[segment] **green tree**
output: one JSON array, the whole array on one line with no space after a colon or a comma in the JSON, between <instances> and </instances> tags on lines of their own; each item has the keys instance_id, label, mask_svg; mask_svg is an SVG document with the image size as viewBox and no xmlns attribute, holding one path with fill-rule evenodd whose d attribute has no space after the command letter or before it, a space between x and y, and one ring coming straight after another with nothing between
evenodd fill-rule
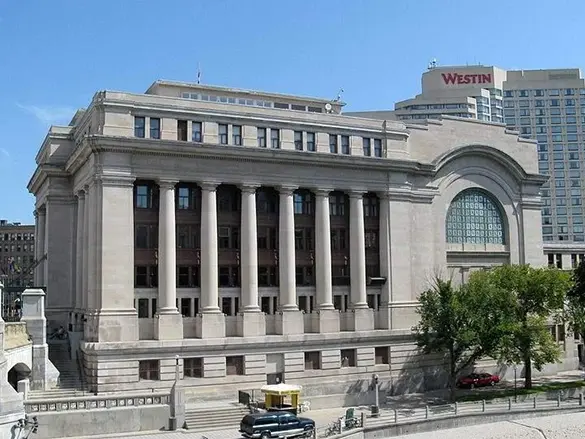
<instances>
[{"instance_id":1,"label":"green tree","mask_svg":"<svg viewBox=\"0 0 585 439\"><path fill-rule=\"evenodd\" d=\"M503 311L507 314L508 326L506 330L507 334L502 340L499 350L499 359L509 364L523 364L525 375L525 387L529 389L532 385L532 368L539 370L547 363L558 362L560 355L560 351L548 328L549 319L555 319L562 314L564 306L565 296L571 285L570 274L554 268L534 268L527 265L502 265L482 273L483 281L491 284L504 295L508 296L507 302L511 306Z\"/></svg>"},{"instance_id":2,"label":"green tree","mask_svg":"<svg viewBox=\"0 0 585 439\"><path fill-rule=\"evenodd\" d=\"M581 262L573 272L572 277L572 286L568 291L566 297L566 313L567 321L573 331L581 335L582 338L585 338L585 263Z\"/></svg>"},{"instance_id":3,"label":"green tree","mask_svg":"<svg viewBox=\"0 0 585 439\"><path fill-rule=\"evenodd\" d=\"M480 277L459 288L454 287L451 282L436 278L432 287L420 294L417 312L420 317L419 323L413 329L417 344L424 353L439 353L446 354L448 359L449 385L452 400L454 400L457 376L464 370L483 357L492 355L499 346L508 325L504 309L511 305L505 302L509 296L501 295L493 284L481 282Z\"/></svg>"}]
</instances>

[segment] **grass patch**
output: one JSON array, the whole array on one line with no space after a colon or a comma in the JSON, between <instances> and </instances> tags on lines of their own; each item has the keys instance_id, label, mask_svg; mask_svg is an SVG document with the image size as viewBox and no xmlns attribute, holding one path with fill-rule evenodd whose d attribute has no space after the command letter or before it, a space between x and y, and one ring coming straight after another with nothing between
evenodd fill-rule
<instances>
[{"instance_id":1,"label":"grass patch","mask_svg":"<svg viewBox=\"0 0 585 439\"><path fill-rule=\"evenodd\" d=\"M529 395L574 388L578 388L585 387L585 382L583 379L578 381L560 382L555 382L533 385L533 389L526 389L522 387L518 387L515 393L514 388L506 388L483 391L477 391L476 393L458 396L456 399L461 402L469 402L502 398L514 397L514 395Z\"/></svg>"}]
</instances>

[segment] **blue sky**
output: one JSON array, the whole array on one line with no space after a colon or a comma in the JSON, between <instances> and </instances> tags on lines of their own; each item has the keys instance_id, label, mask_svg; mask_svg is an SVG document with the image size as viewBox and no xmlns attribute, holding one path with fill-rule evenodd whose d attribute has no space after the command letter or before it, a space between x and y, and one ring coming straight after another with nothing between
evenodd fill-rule
<instances>
[{"instance_id":1,"label":"blue sky","mask_svg":"<svg viewBox=\"0 0 585 439\"><path fill-rule=\"evenodd\" d=\"M0 218L24 222L32 222L33 198L25 188L36 166L34 158L50 124L67 124L75 109L87 105L95 91L106 89L142 92L156 79L195 80L200 63L203 83L331 98L343 87L346 110L391 109L395 101L410 97L420 91L420 76L433 56L443 65L480 63L508 68L585 67L584 32L585 1L579 0L491 0L483 2L475 0L78 0L0 0L0 194Z\"/></svg>"}]
</instances>

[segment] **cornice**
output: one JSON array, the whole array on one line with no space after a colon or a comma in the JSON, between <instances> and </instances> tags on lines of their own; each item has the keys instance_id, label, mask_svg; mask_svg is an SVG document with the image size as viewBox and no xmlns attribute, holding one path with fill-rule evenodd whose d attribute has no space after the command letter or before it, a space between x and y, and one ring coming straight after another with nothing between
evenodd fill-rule
<instances>
[{"instance_id":1,"label":"cornice","mask_svg":"<svg viewBox=\"0 0 585 439\"><path fill-rule=\"evenodd\" d=\"M183 158L194 157L221 160L230 160L242 162L259 162L292 165L297 164L309 164L333 167L340 169L362 169L366 172L377 171L393 171L430 176L434 175L434 166L430 164L425 164L412 160L405 160L319 153L291 150L277 150L261 148L234 146L221 146L214 144L197 144L171 140L160 140L95 135L88 138L88 142L92 151L136 154Z\"/></svg>"}]
</instances>

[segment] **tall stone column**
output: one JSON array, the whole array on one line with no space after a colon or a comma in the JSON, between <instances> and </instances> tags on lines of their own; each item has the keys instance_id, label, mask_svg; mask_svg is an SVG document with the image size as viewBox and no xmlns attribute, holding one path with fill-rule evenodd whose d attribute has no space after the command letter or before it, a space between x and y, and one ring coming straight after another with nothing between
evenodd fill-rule
<instances>
[{"instance_id":1,"label":"tall stone column","mask_svg":"<svg viewBox=\"0 0 585 439\"><path fill-rule=\"evenodd\" d=\"M367 299L366 280L365 228L364 223L363 192L357 191L351 191L349 194L350 206L350 249L351 253L350 258L350 293L354 322L353 327L355 331L372 330L374 327L374 319L373 310L368 307Z\"/></svg>"},{"instance_id":2,"label":"tall stone column","mask_svg":"<svg viewBox=\"0 0 585 439\"><path fill-rule=\"evenodd\" d=\"M219 307L218 264L218 236L217 213L217 183L206 182L201 184L201 192L202 196L201 211L201 312L196 321L196 337L203 338L225 337L225 316L221 311Z\"/></svg>"},{"instance_id":3,"label":"tall stone column","mask_svg":"<svg viewBox=\"0 0 585 439\"><path fill-rule=\"evenodd\" d=\"M295 187L287 187L283 186L279 188L279 276L281 312L277 320L276 330L278 334L299 334L304 332L304 325L302 313L298 309L296 289L296 265L295 242L294 194Z\"/></svg>"},{"instance_id":4,"label":"tall stone column","mask_svg":"<svg viewBox=\"0 0 585 439\"><path fill-rule=\"evenodd\" d=\"M159 181L159 191L160 195L159 204L158 262L159 277L158 298L159 307L155 319L155 339L160 340L174 340L183 338L183 324L182 317L176 306L176 230L175 207L175 181Z\"/></svg>"},{"instance_id":5,"label":"tall stone column","mask_svg":"<svg viewBox=\"0 0 585 439\"><path fill-rule=\"evenodd\" d=\"M380 320L382 327L379 329L392 329L392 320L390 304L391 302L391 263L390 240L390 204L389 197L387 193L378 194L380 204L379 215L379 248L380 270L380 275L386 279L382 287L381 296L381 304L378 311L381 315Z\"/></svg>"},{"instance_id":6,"label":"tall stone column","mask_svg":"<svg viewBox=\"0 0 585 439\"><path fill-rule=\"evenodd\" d=\"M37 254L37 261L42 261L36 266L37 275L36 286L46 286L45 268L47 265L46 259L42 260L46 251L46 210L45 206L43 206L37 210L37 217L38 229L37 234L35 237L35 251Z\"/></svg>"},{"instance_id":7,"label":"tall stone column","mask_svg":"<svg viewBox=\"0 0 585 439\"><path fill-rule=\"evenodd\" d=\"M82 189L77 195L77 214L76 237L76 255L75 262L76 260L75 283L75 301L74 308L78 313L82 308L83 282L83 260L84 246L85 204L85 193Z\"/></svg>"},{"instance_id":8,"label":"tall stone column","mask_svg":"<svg viewBox=\"0 0 585 439\"><path fill-rule=\"evenodd\" d=\"M241 295L243 307L243 313L239 316L238 323L238 335L243 336L250 336L265 335L266 331L265 315L261 312L258 301L258 259L257 236L257 223L256 190L259 185L249 184L240 185L241 193Z\"/></svg>"},{"instance_id":9,"label":"tall stone column","mask_svg":"<svg viewBox=\"0 0 585 439\"><path fill-rule=\"evenodd\" d=\"M84 217L82 241L82 287L81 308L84 314L87 313L88 307L88 267L89 239L89 235L90 209L91 205L88 198L89 192L88 186L84 186L83 193L84 191Z\"/></svg>"},{"instance_id":10,"label":"tall stone column","mask_svg":"<svg viewBox=\"0 0 585 439\"><path fill-rule=\"evenodd\" d=\"M319 189L315 191L315 247L316 251L315 262L315 267L317 302L319 312L317 324L317 328L319 333L334 332L339 332L339 312L333 307L332 268L331 242L329 194L331 190Z\"/></svg>"}]
</instances>

